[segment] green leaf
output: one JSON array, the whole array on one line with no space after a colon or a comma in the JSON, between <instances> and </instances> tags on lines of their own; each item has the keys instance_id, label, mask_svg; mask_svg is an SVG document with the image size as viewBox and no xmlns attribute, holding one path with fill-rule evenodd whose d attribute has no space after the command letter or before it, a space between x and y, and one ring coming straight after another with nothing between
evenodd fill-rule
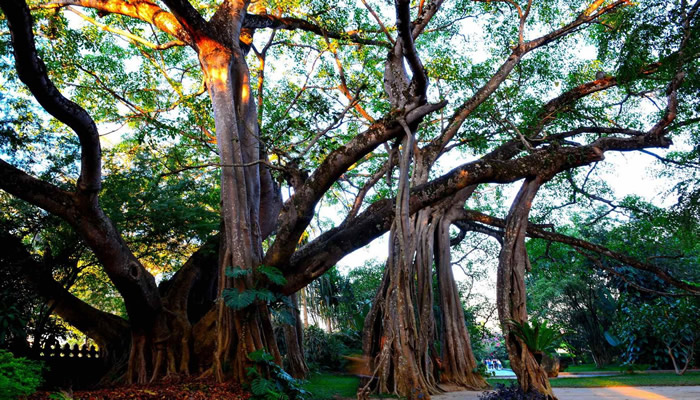
<instances>
[{"instance_id":1,"label":"green leaf","mask_svg":"<svg viewBox=\"0 0 700 400\"><path fill-rule=\"evenodd\" d=\"M289 325L293 325L295 322L295 318L294 316L290 311L286 310L282 310L275 312L275 314L280 322L283 324Z\"/></svg>"},{"instance_id":2,"label":"green leaf","mask_svg":"<svg viewBox=\"0 0 700 400\"><path fill-rule=\"evenodd\" d=\"M257 270L262 274L266 276L271 282L277 285L283 285L287 283L287 280L279 269L274 267L264 265L260 265Z\"/></svg>"},{"instance_id":3,"label":"green leaf","mask_svg":"<svg viewBox=\"0 0 700 400\"><path fill-rule=\"evenodd\" d=\"M225 289L223 293L223 297L226 304L227 305L235 310L239 310L249 306L255 301L256 295L256 291L252 290L238 291L239 289L231 288L229 289Z\"/></svg>"},{"instance_id":4,"label":"green leaf","mask_svg":"<svg viewBox=\"0 0 700 400\"><path fill-rule=\"evenodd\" d=\"M248 354L248 358L252 361L257 363L262 362L270 362L274 360L273 356L263 349L259 349Z\"/></svg>"},{"instance_id":5,"label":"green leaf","mask_svg":"<svg viewBox=\"0 0 700 400\"><path fill-rule=\"evenodd\" d=\"M251 389L252 393L258 396L265 395L272 391L273 387L273 383L267 379L261 378L255 378L251 383Z\"/></svg>"},{"instance_id":6,"label":"green leaf","mask_svg":"<svg viewBox=\"0 0 700 400\"><path fill-rule=\"evenodd\" d=\"M615 347L619 345L621 343L619 339L612 335L610 332L606 331L604 332L604 336L606 340L611 346Z\"/></svg>"},{"instance_id":7,"label":"green leaf","mask_svg":"<svg viewBox=\"0 0 700 400\"><path fill-rule=\"evenodd\" d=\"M255 295L257 299L265 302L274 302L277 298L275 294L269 290L265 289L261 289L259 290L255 290Z\"/></svg>"},{"instance_id":8,"label":"green leaf","mask_svg":"<svg viewBox=\"0 0 700 400\"><path fill-rule=\"evenodd\" d=\"M230 267L226 268L226 276L234 278L237 278L242 277L248 275L251 271L247 269L244 269L240 267L236 266L237 267Z\"/></svg>"}]
</instances>

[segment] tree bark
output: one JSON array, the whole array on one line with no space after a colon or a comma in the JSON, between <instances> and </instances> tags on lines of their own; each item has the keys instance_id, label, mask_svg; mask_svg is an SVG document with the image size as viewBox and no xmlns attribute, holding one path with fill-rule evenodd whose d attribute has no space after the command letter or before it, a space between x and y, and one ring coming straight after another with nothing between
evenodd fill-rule
<instances>
[{"instance_id":1,"label":"tree bark","mask_svg":"<svg viewBox=\"0 0 700 400\"><path fill-rule=\"evenodd\" d=\"M218 381L224 381L223 364L231 362L235 381L246 381L245 370L251 364L246 355L257 350L264 349L272 354L277 362L282 362L274 337L269 311L266 305L258 302L242 310L233 310L225 305L222 296L225 290L237 290L241 292L254 289L255 268L260 265L262 257L262 234L260 228L260 183L259 160L260 154L255 107L248 79L248 69L242 52L236 43L229 48L207 37L199 42L200 58L213 104L218 146L222 167L221 185L222 213L225 229L218 274L218 297L214 310L216 314L214 329L216 333L212 372ZM240 29L240 21L247 4L240 3L228 12L232 15L220 28L233 30L233 38ZM240 278L227 277L226 270L235 266L252 272Z\"/></svg>"},{"instance_id":2,"label":"tree bark","mask_svg":"<svg viewBox=\"0 0 700 400\"><path fill-rule=\"evenodd\" d=\"M426 321L421 319L427 313L432 317L432 302L425 298L429 297L432 301L432 276L428 270L429 279L424 275L418 279L421 288L417 290L415 283L417 278L414 260L416 256L415 227L415 218L410 218L408 206L409 194L409 168L413 153L414 141L413 133L405 126L406 134L402 142L399 184L394 222L390 235L390 248L382 283L365 321L363 336L363 353L370 361L371 378L360 388L359 393L366 393L366 389L370 387L380 393L391 393L411 399L429 399L430 395L442 391L437 387L433 374L432 361L429 351L434 333L434 319ZM430 311L425 310L426 303L431 304ZM415 312L415 306L419 306L418 319ZM419 300L416 296L423 296L423 300Z\"/></svg>"},{"instance_id":3,"label":"tree bark","mask_svg":"<svg viewBox=\"0 0 700 400\"><path fill-rule=\"evenodd\" d=\"M289 297L294 307L287 309L292 314L293 320L293 324L285 324L283 328L284 332L285 341L287 349L285 366L287 370L294 378L301 379L305 378L309 371L305 360L303 348L303 331L301 325L302 324L298 307L297 295L295 294Z\"/></svg>"},{"instance_id":4,"label":"tree bark","mask_svg":"<svg viewBox=\"0 0 700 400\"><path fill-rule=\"evenodd\" d=\"M373 302L372 308L366 317L363 334L363 353L369 358L372 377L361 384L361 392L363 385L379 393L391 393L410 399L429 399L431 394L441 392L427 377L432 375L432 371L425 371L426 364L421 362L422 354L417 354L419 335L419 327L414 313L415 295L413 284L415 273L412 263L407 265L402 257L395 257L401 254L395 230L391 231L390 242L394 249L390 252L381 286Z\"/></svg>"},{"instance_id":5,"label":"tree bark","mask_svg":"<svg viewBox=\"0 0 700 400\"><path fill-rule=\"evenodd\" d=\"M433 224L437 225L435 254L438 279L440 306L442 317L441 329L442 361L441 382L455 384L473 390L481 390L489 387L484 378L476 371L477 363L473 354L470 337L464 317L464 312L457 288L452 269L450 249L450 227L463 207L465 201L474 191L475 187L467 187L447 203L450 207L446 212L436 215L437 219Z\"/></svg>"},{"instance_id":6,"label":"tree bark","mask_svg":"<svg viewBox=\"0 0 700 400\"><path fill-rule=\"evenodd\" d=\"M497 302L499 318L505 334L506 344L511 366L517 377L520 385L525 392L535 391L545 395L551 399L557 399L554 395L546 373L535 357L532 351L512 331L512 321L520 323L526 323L528 319L526 304L525 272L531 268L525 246L525 239L528 222L528 217L534 197L545 178L537 176L526 178L507 215L502 248L499 257L499 262L497 276Z\"/></svg>"}]
</instances>

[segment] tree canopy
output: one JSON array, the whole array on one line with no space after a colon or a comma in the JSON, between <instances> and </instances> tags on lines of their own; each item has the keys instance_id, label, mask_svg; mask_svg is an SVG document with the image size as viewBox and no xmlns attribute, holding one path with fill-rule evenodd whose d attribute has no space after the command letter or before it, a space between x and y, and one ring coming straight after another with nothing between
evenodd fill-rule
<instances>
[{"instance_id":1,"label":"tree canopy","mask_svg":"<svg viewBox=\"0 0 700 400\"><path fill-rule=\"evenodd\" d=\"M13 248L0 254L3 265L12 265L57 314L100 344L131 382L143 382L171 374L208 373L219 379L246 380L247 354L265 349L280 363L270 310L310 284L350 253L390 231L390 254L380 289L365 322L365 354L382 368L379 391L435 393L438 365L446 364L439 378L476 389L484 383L473 375L473 355L448 354L451 348L471 347L450 262L450 247L468 236L488 234L500 241L498 309L501 321L527 322L524 274L531 267L524 240L527 236L570 245L591 267L623 279L634 273L662 281L666 292L697 295L697 245L700 64L699 1L557 0L362 1L345 4L323 0L300 1L72 0L38 1L0 0L0 89L0 234ZM612 152L641 152L659 160L677 203L662 210L633 198L612 199L614 183L594 172ZM552 394L531 359L512 361L523 388ZM500 187L519 181L523 186L506 216L502 214ZM657 240L631 253L626 238L650 236ZM505 340L512 360L525 344L512 333ZM396 357L411 348L415 365L403 370ZM433 304L439 305L443 322L434 326ZM402 336L391 324L416 330ZM570 221L591 229L560 228ZM450 344L435 350L433 337ZM580 258L569 263L580 272ZM433 293L433 273L439 284Z\"/></svg>"}]
</instances>

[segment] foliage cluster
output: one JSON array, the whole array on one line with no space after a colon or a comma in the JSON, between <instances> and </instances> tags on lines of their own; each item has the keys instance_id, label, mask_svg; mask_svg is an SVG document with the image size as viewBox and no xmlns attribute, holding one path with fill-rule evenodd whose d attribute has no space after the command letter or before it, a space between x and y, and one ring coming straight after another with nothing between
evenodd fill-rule
<instances>
[{"instance_id":1,"label":"foliage cluster","mask_svg":"<svg viewBox=\"0 0 700 400\"><path fill-rule=\"evenodd\" d=\"M253 276L253 284L251 288L241 291L236 288L226 288L223 293L223 298L227 306L235 310L240 310L245 308L257 301L268 303L272 303L278 301L285 303L288 307L293 307L287 296L282 296L265 287L260 283L264 280L271 282L275 285L284 285L286 280L279 269L265 265L261 265L256 268L256 272ZM226 275L233 278L243 278L252 274L252 270L236 267L226 269ZM285 321L289 321L290 317L288 315Z\"/></svg>"},{"instance_id":2,"label":"foliage cluster","mask_svg":"<svg viewBox=\"0 0 700 400\"><path fill-rule=\"evenodd\" d=\"M254 367L249 367L246 372L247 376L251 379L249 384L254 400L305 400L310 398L308 393L303 386L304 382L294 378L282 369L283 368L274 362L274 357L263 349L248 353L248 358L257 365Z\"/></svg>"},{"instance_id":3,"label":"foliage cluster","mask_svg":"<svg viewBox=\"0 0 700 400\"><path fill-rule=\"evenodd\" d=\"M534 240L527 243L532 259L532 272L528 278L528 308L536 317L550 319L567 330L565 338L571 352L581 360L593 360L599 369L621 357L620 362L650 364L654 368L673 368L673 358L686 361L684 354L690 354L691 350L687 345L693 342L691 332L694 322L692 301L677 299L672 286L652 274L631 268L609 259L595 257L560 244ZM564 227L560 231L572 236L584 238L600 245L632 256L637 259L651 261L658 267L688 282L698 281L697 263L700 256L700 249L696 239L700 228L697 218L690 217L687 203L680 201L666 210L635 197L628 197L611 209L598 209L590 198L591 208L572 219L573 226ZM667 343L674 349L670 358ZM606 196L605 192L596 192L596 196Z\"/></svg>"},{"instance_id":4,"label":"foliage cluster","mask_svg":"<svg viewBox=\"0 0 700 400\"><path fill-rule=\"evenodd\" d=\"M365 264L351 269L344 277L336 267L330 270L306 287L304 291L306 298L307 305L314 314L325 319L326 323L330 322L333 327L347 332L354 331L361 335L364 325L364 320L369 310L373 299L380 284L383 270L383 264L372 260Z\"/></svg>"},{"instance_id":5,"label":"foliage cluster","mask_svg":"<svg viewBox=\"0 0 700 400\"><path fill-rule=\"evenodd\" d=\"M683 374L687 368L692 365L700 339L700 302L695 298L676 298L658 297L647 303L635 304L622 299L622 315L618 329L621 343L623 347L623 360L629 364L637 363L649 357L649 346L655 342L660 343L663 347L652 355L655 365L668 365L669 359L677 374Z\"/></svg>"},{"instance_id":6,"label":"foliage cluster","mask_svg":"<svg viewBox=\"0 0 700 400\"><path fill-rule=\"evenodd\" d=\"M42 382L42 364L39 362L28 360L22 357L15 357L12 353L0 349L0 398L5 399L12 399L21 396L25 396L34 393Z\"/></svg>"},{"instance_id":7,"label":"foliage cluster","mask_svg":"<svg viewBox=\"0 0 700 400\"><path fill-rule=\"evenodd\" d=\"M564 335L560 330L548 325L546 320L542 321L533 320L521 322L513 320L507 322L511 327L513 333L522 340L531 352L535 354L553 353L561 344L561 339Z\"/></svg>"},{"instance_id":8,"label":"foliage cluster","mask_svg":"<svg viewBox=\"0 0 700 400\"><path fill-rule=\"evenodd\" d=\"M508 358L503 335L501 333L487 331L479 338L479 336L472 336L472 344L474 355L477 361L480 362L485 359L499 359L502 363L507 361Z\"/></svg>"},{"instance_id":9,"label":"foliage cluster","mask_svg":"<svg viewBox=\"0 0 700 400\"><path fill-rule=\"evenodd\" d=\"M305 359L311 371L331 371L344 372L347 361L343 356L354 354L361 353L361 338L355 331L345 331L328 333L313 325L311 325L304 329L303 341L304 353Z\"/></svg>"}]
</instances>

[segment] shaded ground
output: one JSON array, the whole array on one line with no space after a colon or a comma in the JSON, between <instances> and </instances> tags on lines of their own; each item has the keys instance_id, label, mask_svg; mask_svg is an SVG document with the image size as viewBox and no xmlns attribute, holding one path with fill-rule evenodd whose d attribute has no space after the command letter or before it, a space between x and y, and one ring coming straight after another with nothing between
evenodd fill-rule
<instances>
[{"instance_id":1,"label":"shaded ground","mask_svg":"<svg viewBox=\"0 0 700 400\"><path fill-rule=\"evenodd\" d=\"M597 400L604 399L627 400L696 400L700 399L700 386L667 386L663 387L649 386L632 387L626 386L618 386L614 387L580 388L555 388L553 393L561 400ZM442 395L432 396L433 400L477 400L480 392L454 392Z\"/></svg>"}]
</instances>

